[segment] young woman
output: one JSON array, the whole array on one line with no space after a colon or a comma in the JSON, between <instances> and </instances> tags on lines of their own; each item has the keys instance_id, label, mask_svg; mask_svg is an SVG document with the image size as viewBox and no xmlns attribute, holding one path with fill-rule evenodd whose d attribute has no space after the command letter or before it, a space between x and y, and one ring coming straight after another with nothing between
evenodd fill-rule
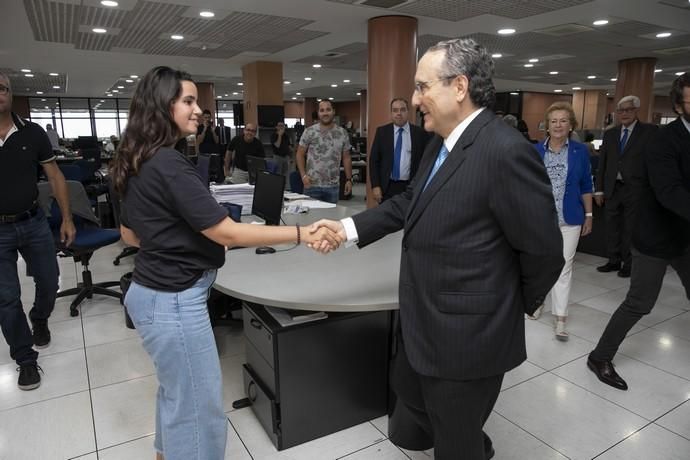
<instances>
[{"instance_id":1,"label":"young woman","mask_svg":"<svg viewBox=\"0 0 690 460\"><path fill-rule=\"evenodd\" d=\"M571 105L566 102L556 102L547 109L545 116L545 123L548 133L547 139L536 146L545 164L552 186L554 199L558 215L559 224L563 239L563 254L565 261L560 277L550 292L552 312L555 317L554 329L556 340L567 341L569 337L566 327L573 261L580 236L587 236L592 231L592 195L593 187L588 148L583 144L569 139L572 131L576 128L577 122ZM543 304L530 318L537 319L542 312Z\"/></svg>"},{"instance_id":2,"label":"young woman","mask_svg":"<svg viewBox=\"0 0 690 460\"><path fill-rule=\"evenodd\" d=\"M223 409L221 370L207 310L206 302L218 268L225 262L225 247L303 242L325 252L338 246L337 236L325 229L302 231L299 226L267 227L235 223L228 216L227 210L214 200L191 162L172 147L182 137L196 133L202 112L197 103L197 88L188 74L165 67L155 67L142 78L132 98L127 128L117 152L111 172L115 187L122 199L122 238L128 244L139 247L132 282L125 299L126 306L147 351L154 361L160 386L157 393L155 449L160 460L220 460L224 458L227 422Z\"/></svg>"}]
</instances>

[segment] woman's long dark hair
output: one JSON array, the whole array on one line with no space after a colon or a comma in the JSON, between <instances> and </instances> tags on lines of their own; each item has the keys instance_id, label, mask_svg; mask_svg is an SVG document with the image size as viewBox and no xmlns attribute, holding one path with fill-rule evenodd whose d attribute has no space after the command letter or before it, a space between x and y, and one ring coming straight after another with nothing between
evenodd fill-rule
<instances>
[{"instance_id":1,"label":"woman's long dark hair","mask_svg":"<svg viewBox=\"0 0 690 460\"><path fill-rule=\"evenodd\" d=\"M192 81L191 76L187 73L164 66L160 66L152 69L140 80L131 101L127 126L117 150L111 168L110 173L115 189L120 196L124 195L129 178L138 174L142 164L152 157L161 147L174 145L178 140L181 134L172 116L171 109L173 102L181 96L182 86L182 81Z\"/></svg>"}]
</instances>

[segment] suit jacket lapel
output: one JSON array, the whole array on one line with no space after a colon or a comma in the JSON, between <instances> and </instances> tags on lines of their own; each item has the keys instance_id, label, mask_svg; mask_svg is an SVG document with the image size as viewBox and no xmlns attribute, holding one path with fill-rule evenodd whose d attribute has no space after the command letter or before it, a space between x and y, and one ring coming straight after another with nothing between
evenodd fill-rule
<instances>
[{"instance_id":1,"label":"suit jacket lapel","mask_svg":"<svg viewBox=\"0 0 690 460\"><path fill-rule=\"evenodd\" d=\"M418 175L419 179L415 186L413 201L406 225L406 231L413 227L421 215L428 207L429 202L455 173L464 161L467 155L467 150L474 142L481 129L495 117L492 111L485 109L475 118L465 130L442 165L439 169L426 190L422 190L435 161L443 140L438 136L430 146L434 150L428 155L424 155L424 168L419 170L425 174Z\"/></svg>"}]
</instances>

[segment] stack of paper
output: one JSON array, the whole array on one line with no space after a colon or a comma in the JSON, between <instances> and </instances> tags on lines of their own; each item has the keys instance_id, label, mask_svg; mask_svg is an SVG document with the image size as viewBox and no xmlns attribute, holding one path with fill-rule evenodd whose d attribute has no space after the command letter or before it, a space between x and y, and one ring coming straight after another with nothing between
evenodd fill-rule
<instances>
[{"instance_id":1,"label":"stack of paper","mask_svg":"<svg viewBox=\"0 0 690 460\"><path fill-rule=\"evenodd\" d=\"M242 205L242 215L250 215L253 201L254 186L246 183L244 184L215 185L210 186L211 195L219 202L222 203L228 202Z\"/></svg>"}]
</instances>

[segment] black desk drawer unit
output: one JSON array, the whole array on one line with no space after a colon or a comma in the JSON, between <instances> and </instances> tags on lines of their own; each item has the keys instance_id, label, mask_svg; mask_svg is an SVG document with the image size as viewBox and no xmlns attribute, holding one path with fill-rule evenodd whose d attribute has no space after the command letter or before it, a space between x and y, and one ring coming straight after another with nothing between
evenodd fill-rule
<instances>
[{"instance_id":1,"label":"black desk drawer unit","mask_svg":"<svg viewBox=\"0 0 690 460\"><path fill-rule=\"evenodd\" d=\"M329 313L328 318L286 327L281 327L261 305L245 303L244 313L247 361L244 367L245 391L260 422L279 450L291 447L358 424L386 414L388 391L388 375L390 312L385 311L366 313Z\"/></svg>"}]
</instances>

